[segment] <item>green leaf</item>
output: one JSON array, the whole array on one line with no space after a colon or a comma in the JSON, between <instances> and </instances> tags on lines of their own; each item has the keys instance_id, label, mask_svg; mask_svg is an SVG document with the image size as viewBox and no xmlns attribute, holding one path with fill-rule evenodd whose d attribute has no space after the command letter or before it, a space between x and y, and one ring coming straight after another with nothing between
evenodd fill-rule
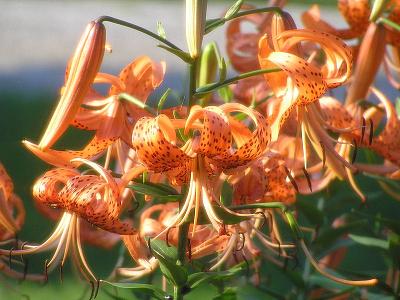
<instances>
[{"instance_id":1,"label":"green leaf","mask_svg":"<svg viewBox=\"0 0 400 300\"><path fill-rule=\"evenodd\" d=\"M155 183L147 182L143 183L137 182L132 183L134 184L128 185L128 189L129 188L133 190L137 193L152 196L168 202L171 201L176 201L182 199L183 195L179 194L175 189L170 186L166 184L160 183Z\"/></svg>"},{"instance_id":2,"label":"green leaf","mask_svg":"<svg viewBox=\"0 0 400 300\"><path fill-rule=\"evenodd\" d=\"M162 290L150 284L129 283L120 283L105 281L101 281L115 287L125 289L131 289L131 290L149 295L157 299L164 300L165 300L167 296L169 295Z\"/></svg>"},{"instance_id":3,"label":"green leaf","mask_svg":"<svg viewBox=\"0 0 400 300\"><path fill-rule=\"evenodd\" d=\"M318 246L319 247L324 248L328 247L343 235L356 228L358 228L367 224L369 223L365 220L358 220L336 228L331 228L326 230L319 235L314 241L314 245Z\"/></svg>"},{"instance_id":4,"label":"green leaf","mask_svg":"<svg viewBox=\"0 0 400 300\"><path fill-rule=\"evenodd\" d=\"M166 39L166 33L164 28L161 22L157 21L157 32L159 36L165 39Z\"/></svg>"},{"instance_id":5,"label":"green leaf","mask_svg":"<svg viewBox=\"0 0 400 300\"><path fill-rule=\"evenodd\" d=\"M188 284L192 289L197 287L203 284L207 283L207 284L214 281L225 280L235 277L240 273L246 270L246 266L242 263L230 269L225 271L211 272L200 272L189 275L188 280Z\"/></svg>"},{"instance_id":6,"label":"green leaf","mask_svg":"<svg viewBox=\"0 0 400 300\"><path fill-rule=\"evenodd\" d=\"M172 91L172 89L170 88L168 88L161 97L157 106L157 113L159 114L162 110L167 99L169 95Z\"/></svg>"},{"instance_id":7,"label":"green leaf","mask_svg":"<svg viewBox=\"0 0 400 300\"><path fill-rule=\"evenodd\" d=\"M217 90L219 95L225 103L228 103L232 101L233 97L233 93L229 86L225 86Z\"/></svg>"},{"instance_id":8,"label":"green leaf","mask_svg":"<svg viewBox=\"0 0 400 300\"><path fill-rule=\"evenodd\" d=\"M223 292L219 295L213 298L213 300L236 300L237 298L237 288L231 287L227 287L229 288L225 288Z\"/></svg>"},{"instance_id":9,"label":"green leaf","mask_svg":"<svg viewBox=\"0 0 400 300\"><path fill-rule=\"evenodd\" d=\"M238 0L229 8L224 17L224 19L230 20L228 19L232 18L234 15L238 14L237 13L240 9L244 1L242 0Z\"/></svg>"},{"instance_id":10,"label":"green leaf","mask_svg":"<svg viewBox=\"0 0 400 300\"><path fill-rule=\"evenodd\" d=\"M350 238L357 243L363 245L368 246L381 248L387 250L389 249L389 243L388 241L375 238L366 236L362 236L351 234L349 234L349 238Z\"/></svg>"},{"instance_id":11,"label":"green leaf","mask_svg":"<svg viewBox=\"0 0 400 300\"><path fill-rule=\"evenodd\" d=\"M150 244L151 246L152 253L158 260L160 264L160 268L163 275L167 278L169 282L176 286L182 287L186 284L188 276L187 269L184 267L176 264L177 258L178 253L176 248L172 246L168 247L164 241L158 240L151 240Z\"/></svg>"},{"instance_id":12,"label":"green leaf","mask_svg":"<svg viewBox=\"0 0 400 300\"><path fill-rule=\"evenodd\" d=\"M400 97L396 98L395 105L397 115L400 115L400 98L398 98Z\"/></svg>"},{"instance_id":13,"label":"green leaf","mask_svg":"<svg viewBox=\"0 0 400 300\"><path fill-rule=\"evenodd\" d=\"M296 205L300 212L302 212L307 219L311 223L316 226L320 226L322 225L324 220L324 216L322 212L318 209L309 201L311 199L299 199L296 203Z\"/></svg>"},{"instance_id":14,"label":"green leaf","mask_svg":"<svg viewBox=\"0 0 400 300\"><path fill-rule=\"evenodd\" d=\"M192 59L188 53L181 50L180 50L163 45L159 44L158 47L162 48L180 58L185 62L188 63L192 63Z\"/></svg>"}]
</instances>

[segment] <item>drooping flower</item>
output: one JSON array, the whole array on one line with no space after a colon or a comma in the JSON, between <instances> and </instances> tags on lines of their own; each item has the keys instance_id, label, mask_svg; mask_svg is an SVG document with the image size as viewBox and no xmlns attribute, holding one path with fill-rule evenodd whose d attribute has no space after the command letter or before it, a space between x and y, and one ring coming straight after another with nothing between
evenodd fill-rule
<instances>
[{"instance_id":1,"label":"drooping flower","mask_svg":"<svg viewBox=\"0 0 400 300\"><path fill-rule=\"evenodd\" d=\"M265 33L269 34L276 23L285 23L286 29L291 29L295 28L294 21L288 13L284 12L282 16L278 15L273 15L273 13L255 14L247 15L230 21L227 27L226 35L227 39L226 50L231 63L234 69L239 72L247 72L259 69L259 64L257 56L258 50L258 41ZM244 104L249 105L253 99L260 100L266 97L270 91L263 77L260 75L241 80L236 84L232 86L235 98ZM273 6L283 7L285 1L274 1ZM246 10L255 8L251 5L242 5L241 9ZM245 31L249 24L253 26L256 31Z\"/></svg>"},{"instance_id":2,"label":"drooping flower","mask_svg":"<svg viewBox=\"0 0 400 300\"><path fill-rule=\"evenodd\" d=\"M37 201L48 206L63 209L64 211L55 230L43 243L36 245L24 244L22 248L13 251L1 250L0 254L19 255L25 255L47 251L55 249L53 256L45 265L45 272L52 271L58 264L62 268L70 251L76 265L83 276L92 283L97 281L86 260L81 243L81 224L82 219L105 230L124 235L134 234L136 231L130 222L119 220L122 204L120 194L130 180L143 172L144 168L139 167L126 174L119 180L114 179L108 172L98 165L88 160L79 159L84 163L93 168L99 175L80 175L75 169L59 168L47 172L34 184L33 194Z\"/></svg>"},{"instance_id":3,"label":"drooping flower","mask_svg":"<svg viewBox=\"0 0 400 300\"><path fill-rule=\"evenodd\" d=\"M227 211L226 207L220 203L218 193L215 193L215 185L222 172L228 173L233 172L236 168L244 166L259 157L265 150L269 141L269 131L267 122L261 114L240 104L225 104L218 107L212 106L202 108L198 106L193 106L186 120L172 120L164 115L160 115L155 118L143 118L138 121L134 129L132 137L132 144L140 161L151 171L157 173L165 173L170 179L172 183L180 185L189 182L187 196L175 221L171 223L169 227L178 226L186 219L193 207L195 212L194 222L196 226L200 207L204 208L214 228L220 229L224 222L216 214L212 205L216 205ZM178 146L175 130L184 127L187 135L191 129L197 132L182 147ZM251 119L255 128L253 132L229 115L234 112L244 113Z\"/></svg>"}]
</instances>

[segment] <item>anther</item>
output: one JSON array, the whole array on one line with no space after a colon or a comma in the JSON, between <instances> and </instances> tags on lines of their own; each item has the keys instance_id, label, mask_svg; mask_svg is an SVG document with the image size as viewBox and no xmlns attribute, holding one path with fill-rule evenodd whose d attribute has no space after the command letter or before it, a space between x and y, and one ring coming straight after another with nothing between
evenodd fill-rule
<instances>
[{"instance_id":1,"label":"anther","mask_svg":"<svg viewBox=\"0 0 400 300\"><path fill-rule=\"evenodd\" d=\"M298 186L296 182L292 176L289 170L285 165L284 167L286 174L294 188L295 188L296 192L299 193L299 191Z\"/></svg>"},{"instance_id":2,"label":"anther","mask_svg":"<svg viewBox=\"0 0 400 300\"><path fill-rule=\"evenodd\" d=\"M324 144L323 145L322 141L320 141L320 145L322 150L322 168L326 167L325 166L326 160L326 152Z\"/></svg>"},{"instance_id":3,"label":"anther","mask_svg":"<svg viewBox=\"0 0 400 300\"><path fill-rule=\"evenodd\" d=\"M45 275L44 273L45 277L45 283L49 282L48 281L48 261L46 258L44 265L45 271Z\"/></svg>"},{"instance_id":4,"label":"anther","mask_svg":"<svg viewBox=\"0 0 400 300\"><path fill-rule=\"evenodd\" d=\"M366 125L366 121L364 117L362 117L362 121L361 132L361 138L360 143L362 143L364 138L365 131Z\"/></svg>"},{"instance_id":5,"label":"anther","mask_svg":"<svg viewBox=\"0 0 400 300\"><path fill-rule=\"evenodd\" d=\"M373 140L374 129L374 125L372 120L370 118L369 120L370 125L369 136L369 145L371 145Z\"/></svg>"},{"instance_id":6,"label":"anther","mask_svg":"<svg viewBox=\"0 0 400 300\"><path fill-rule=\"evenodd\" d=\"M147 240L147 244L149 251L152 256L154 256L152 251L151 244L151 239L150 236Z\"/></svg>"},{"instance_id":7,"label":"anther","mask_svg":"<svg viewBox=\"0 0 400 300\"><path fill-rule=\"evenodd\" d=\"M352 163L353 165L356 160L358 150L358 146L356 141L357 140L353 139L354 150L353 152L351 164Z\"/></svg>"},{"instance_id":8,"label":"anther","mask_svg":"<svg viewBox=\"0 0 400 300\"><path fill-rule=\"evenodd\" d=\"M312 185L311 180L309 174L305 168L304 166L303 169L302 169L307 181L307 182L310 192L312 192Z\"/></svg>"}]
</instances>

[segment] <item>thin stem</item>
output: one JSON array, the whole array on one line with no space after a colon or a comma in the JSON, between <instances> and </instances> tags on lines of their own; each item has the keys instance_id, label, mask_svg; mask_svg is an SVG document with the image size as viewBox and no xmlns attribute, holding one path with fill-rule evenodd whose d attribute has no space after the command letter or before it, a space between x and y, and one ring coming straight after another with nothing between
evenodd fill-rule
<instances>
[{"instance_id":1,"label":"thin stem","mask_svg":"<svg viewBox=\"0 0 400 300\"><path fill-rule=\"evenodd\" d=\"M177 258L178 264L179 262L182 266L184 264L186 257L186 252L188 241L187 236L188 238L189 227L190 223L186 222L179 226L178 237Z\"/></svg>"},{"instance_id":2,"label":"thin stem","mask_svg":"<svg viewBox=\"0 0 400 300\"><path fill-rule=\"evenodd\" d=\"M391 19L383 18L382 17L378 19L377 23L380 24L384 24L389 26L398 31L400 31L400 24L397 24L397 23L390 20Z\"/></svg>"},{"instance_id":3,"label":"thin stem","mask_svg":"<svg viewBox=\"0 0 400 300\"><path fill-rule=\"evenodd\" d=\"M102 16L97 19L98 22L109 22L113 23L133 29L143 33L155 39L172 48L183 52L184 51L177 46L166 39L162 37L157 34L150 31L138 25L116 18L108 16Z\"/></svg>"},{"instance_id":4,"label":"thin stem","mask_svg":"<svg viewBox=\"0 0 400 300\"><path fill-rule=\"evenodd\" d=\"M173 299L175 300L179 300L183 299L182 291L180 287L176 286L174 286L174 294Z\"/></svg>"},{"instance_id":5,"label":"thin stem","mask_svg":"<svg viewBox=\"0 0 400 300\"><path fill-rule=\"evenodd\" d=\"M213 22L210 23L206 26L205 31L206 34L223 25L227 22L232 20L238 18L248 15L259 13L265 13L270 12L281 15L283 12L281 8L279 7L265 7L263 8L252 9L248 10L239 12L235 14L228 18L224 18L218 19Z\"/></svg>"},{"instance_id":6,"label":"thin stem","mask_svg":"<svg viewBox=\"0 0 400 300\"><path fill-rule=\"evenodd\" d=\"M197 84L196 86L197 68L199 63L199 59L197 58L195 58L192 63L189 64L189 80L188 103L188 109L190 112L190 108L195 104L195 98L196 90Z\"/></svg>"},{"instance_id":7,"label":"thin stem","mask_svg":"<svg viewBox=\"0 0 400 300\"><path fill-rule=\"evenodd\" d=\"M281 69L279 68L273 68L271 69L264 69L247 72L221 82L218 82L213 84L209 84L201 87L197 89L195 94L193 95L195 96L199 96L207 94L212 92L222 87L236 82L242 79L263 74L277 72L281 71Z\"/></svg>"},{"instance_id":8,"label":"thin stem","mask_svg":"<svg viewBox=\"0 0 400 300\"><path fill-rule=\"evenodd\" d=\"M157 111L152 108L145 103L138 99L126 93L122 93L118 95L118 99L127 101L139 107L140 108L145 110L155 116L157 115Z\"/></svg>"},{"instance_id":9,"label":"thin stem","mask_svg":"<svg viewBox=\"0 0 400 300\"><path fill-rule=\"evenodd\" d=\"M287 207L281 202L269 202L267 203L258 203L241 205L233 206L229 207L229 209L234 211L239 210L250 209L263 208L261 209L273 208L277 208L283 210L281 211L286 211L287 209Z\"/></svg>"}]
</instances>

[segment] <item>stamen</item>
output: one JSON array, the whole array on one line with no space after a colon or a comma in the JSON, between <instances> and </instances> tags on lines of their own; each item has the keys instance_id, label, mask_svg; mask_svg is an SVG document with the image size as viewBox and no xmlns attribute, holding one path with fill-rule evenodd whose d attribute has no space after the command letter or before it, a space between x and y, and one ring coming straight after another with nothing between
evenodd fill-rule
<instances>
[{"instance_id":1,"label":"stamen","mask_svg":"<svg viewBox=\"0 0 400 300\"><path fill-rule=\"evenodd\" d=\"M14 247L12 247L9 251L9 268L12 269L12 252L14 249Z\"/></svg>"},{"instance_id":2,"label":"stamen","mask_svg":"<svg viewBox=\"0 0 400 300\"><path fill-rule=\"evenodd\" d=\"M299 193L299 191L298 186L296 182L292 176L289 170L285 165L284 167L286 174L294 188L295 188L296 192Z\"/></svg>"},{"instance_id":3,"label":"stamen","mask_svg":"<svg viewBox=\"0 0 400 300\"><path fill-rule=\"evenodd\" d=\"M45 275L44 273L45 277L45 281L43 282L47 283L48 281L48 259L46 259L44 264L45 270Z\"/></svg>"},{"instance_id":4,"label":"stamen","mask_svg":"<svg viewBox=\"0 0 400 300\"><path fill-rule=\"evenodd\" d=\"M192 253L191 240L189 239L187 239L188 255L189 262L192 262Z\"/></svg>"},{"instance_id":5,"label":"stamen","mask_svg":"<svg viewBox=\"0 0 400 300\"><path fill-rule=\"evenodd\" d=\"M373 120L371 119L369 119L370 124L369 137L369 145L371 145L373 140L374 128Z\"/></svg>"},{"instance_id":6,"label":"stamen","mask_svg":"<svg viewBox=\"0 0 400 300\"><path fill-rule=\"evenodd\" d=\"M245 245L245 237L244 233L239 233L239 240L237 241L241 241L241 243L240 247L236 249L236 251L240 251L243 250L243 249Z\"/></svg>"},{"instance_id":7,"label":"stamen","mask_svg":"<svg viewBox=\"0 0 400 300\"><path fill-rule=\"evenodd\" d=\"M261 228L262 228L268 220L267 219L267 218L264 212L260 211L256 211L255 214L260 214L263 218L263 223L258 227Z\"/></svg>"},{"instance_id":8,"label":"stamen","mask_svg":"<svg viewBox=\"0 0 400 300\"><path fill-rule=\"evenodd\" d=\"M311 193L312 191L312 184L309 174L304 166L302 169L307 181L308 186L310 190Z\"/></svg>"},{"instance_id":9,"label":"stamen","mask_svg":"<svg viewBox=\"0 0 400 300\"><path fill-rule=\"evenodd\" d=\"M322 150L322 168L326 167L325 166L326 160L326 154L325 145L321 142L323 141L320 141L320 145Z\"/></svg>"},{"instance_id":10,"label":"stamen","mask_svg":"<svg viewBox=\"0 0 400 300\"><path fill-rule=\"evenodd\" d=\"M168 229L166 233L166 241L167 247L171 247L170 243L169 242L169 234L171 229L175 227L171 227L169 228Z\"/></svg>"},{"instance_id":11,"label":"stamen","mask_svg":"<svg viewBox=\"0 0 400 300\"><path fill-rule=\"evenodd\" d=\"M89 281L89 282L91 286L91 293L89 299L90 300L92 300L94 295L94 287L95 289L94 282L93 281Z\"/></svg>"},{"instance_id":12,"label":"stamen","mask_svg":"<svg viewBox=\"0 0 400 300\"><path fill-rule=\"evenodd\" d=\"M100 280L98 279L96 279L96 287L94 295L94 299L93 297L94 300L97 296L99 291L100 284Z\"/></svg>"},{"instance_id":13,"label":"stamen","mask_svg":"<svg viewBox=\"0 0 400 300\"><path fill-rule=\"evenodd\" d=\"M24 265L23 276L22 280L24 281L25 280L28 273L28 270L29 260L25 259L27 260L24 260Z\"/></svg>"},{"instance_id":14,"label":"stamen","mask_svg":"<svg viewBox=\"0 0 400 300\"><path fill-rule=\"evenodd\" d=\"M154 256L152 250L151 243L151 239L150 236L147 240L147 244L149 251L152 256Z\"/></svg>"},{"instance_id":15,"label":"stamen","mask_svg":"<svg viewBox=\"0 0 400 300\"><path fill-rule=\"evenodd\" d=\"M243 253L242 254L242 258L245 262L246 266L246 277L249 277L250 275L250 265L247 259Z\"/></svg>"},{"instance_id":16,"label":"stamen","mask_svg":"<svg viewBox=\"0 0 400 300\"><path fill-rule=\"evenodd\" d=\"M60 282L63 283L63 264L60 264L59 271L60 278Z\"/></svg>"},{"instance_id":17,"label":"stamen","mask_svg":"<svg viewBox=\"0 0 400 300\"><path fill-rule=\"evenodd\" d=\"M358 146L356 141L357 140L353 139L354 150L353 151L352 159L351 163L354 164L356 160L358 150Z\"/></svg>"},{"instance_id":18,"label":"stamen","mask_svg":"<svg viewBox=\"0 0 400 300\"><path fill-rule=\"evenodd\" d=\"M366 125L366 121L364 117L362 117L362 121L361 132L361 138L360 143L362 144L364 137Z\"/></svg>"},{"instance_id":19,"label":"stamen","mask_svg":"<svg viewBox=\"0 0 400 300\"><path fill-rule=\"evenodd\" d=\"M300 244L304 252L304 253L316 270L322 274L324 276L332 280L342 284L354 286L372 286L377 284L378 280L375 278L367 280L348 280L340 278L337 277L331 274L326 272L323 268L322 269L316 260L315 260L310 252L306 246L303 240L300 240Z\"/></svg>"}]
</instances>

